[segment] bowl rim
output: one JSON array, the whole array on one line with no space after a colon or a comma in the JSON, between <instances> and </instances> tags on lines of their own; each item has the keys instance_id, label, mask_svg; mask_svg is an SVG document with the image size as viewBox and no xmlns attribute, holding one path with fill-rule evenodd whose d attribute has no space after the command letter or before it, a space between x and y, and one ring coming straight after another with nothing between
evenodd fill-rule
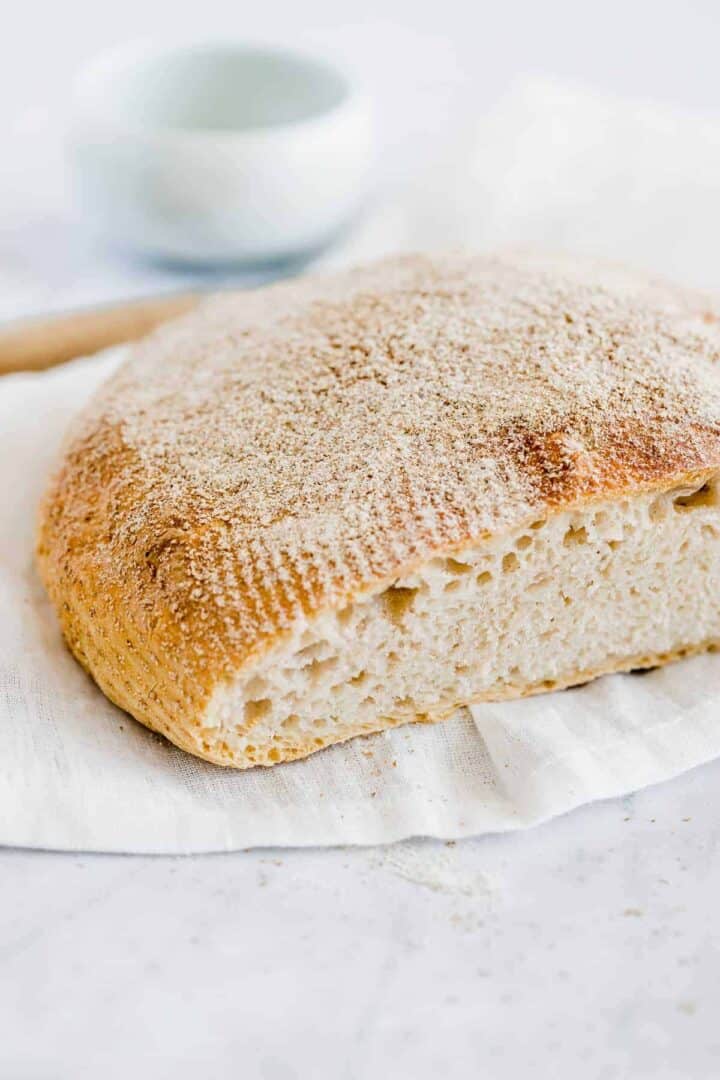
<instances>
[{"instance_id":1,"label":"bowl rim","mask_svg":"<svg viewBox=\"0 0 720 1080\"><path fill-rule=\"evenodd\" d=\"M160 42L144 39L135 40L105 49L95 54L79 68L73 81L72 92L74 122L91 119L120 134L146 140L178 141L261 142L273 137L296 134L334 122L344 113L361 110L370 111L371 103L367 88L356 72L349 67L338 63L321 50L286 45L275 41L239 38L181 39ZM343 90L339 99L328 106L305 116L246 128L218 127L187 127L175 124L149 124L135 123L124 117L110 105L103 106L102 89L110 84L119 68L148 61L157 61L195 52L211 51L266 56L309 64L330 73L339 79Z\"/></svg>"}]
</instances>

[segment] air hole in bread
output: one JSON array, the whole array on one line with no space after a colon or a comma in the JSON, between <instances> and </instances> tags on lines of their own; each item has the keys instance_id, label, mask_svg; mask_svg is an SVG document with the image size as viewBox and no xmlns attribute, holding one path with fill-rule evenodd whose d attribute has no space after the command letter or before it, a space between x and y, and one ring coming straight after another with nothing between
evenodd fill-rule
<instances>
[{"instance_id":1,"label":"air hole in bread","mask_svg":"<svg viewBox=\"0 0 720 1080\"><path fill-rule=\"evenodd\" d=\"M445 569L450 573L456 575L462 575L471 571L472 567L468 563L460 561L452 557L447 557L444 562Z\"/></svg>"},{"instance_id":2,"label":"air hole in bread","mask_svg":"<svg viewBox=\"0 0 720 1080\"><path fill-rule=\"evenodd\" d=\"M268 698L257 700L251 700L246 703L244 713L245 724L253 724L268 715L272 707L272 701Z\"/></svg>"},{"instance_id":3,"label":"air hole in bread","mask_svg":"<svg viewBox=\"0 0 720 1080\"><path fill-rule=\"evenodd\" d=\"M400 624L406 612L410 611L420 589L395 586L390 586L382 595L382 600L384 604L386 614L393 623Z\"/></svg>"},{"instance_id":4,"label":"air hole in bread","mask_svg":"<svg viewBox=\"0 0 720 1080\"><path fill-rule=\"evenodd\" d=\"M353 619L355 612L352 605L349 605L338 612L337 617L340 626L345 626Z\"/></svg>"},{"instance_id":5,"label":"air hole in bread","mask_svg":"<svg viewBox=\"0 0 720 1080\"><path fill-rule=\"evenodd\" d=\"M538 531L545 527L546 521L545 519L540 519L531 523L530 528L535 531Z\"/></svg>"},{"instance_id":6,"label":"air hole in bread","mask_svg":"<svg viewBox=\"0 0 720 1080\"><path fill-rule=\"evenodd\" d=\"M519 565L519 561L517 555L513 552L509 552L502 558L502 570L506 573L512 572L518 569Z\"/></svg>"},{"instance_id":7,"label":"air hole in bread","mask_svg":"<svg viewBox=\"0 0 720 1080\"><path fill-rule=\"evenodd\" d=\"M247 698L254 700L258 700L264 698L268 688L266 680L258 676L254 676L249 682L246 691Z\"/></svg>"},{"instance_id":8,"label":"air hole in bread","mask_svg":"<svg viewBox=\"0 0 720 1080\"><path fill-rule=\"evenodd\" d=\"M515 545L518 550L525 550L533 543L533 539L530 535L525 534L518 539Z\"/></svg>"},{"instance_id":9,"label":"air hole in bread","mask_svg":"<svg viewBox=\"0 0 720 1080\"><path fill-rule=\"evenodd\" d=\"M297 659L301 662L301 666L310 666L318 660L325 659L332 648L328 642L322 640L313 642L298 651L297 655Z\"/></svg>"},{"instance_id":10,"label":"air hole in bread","mask_svg":"<svg viewBox=\"0 0 720 1080\"><path fill-rule=\"evenodd\" d=\"M718 506L717 490L713 484L707 482L694 490L680 489L673 498L674 509L678 512L685 512L699 508Z\"/></svg>"},{"instance_id":11,"label":"air hole in bread","mask_svg":"<svg viewBox=\"0 0 720 1080\"><path fill-rule=\"evenodd\" d=\"M349 681L351 685L356 686L360 686L367 681L368 677L367 671L363 670L356 675L351 677Z\"/></svg>"},{"instance_id":12,"label":"air hole in bread","mask_svg":"<svg viewBox=\"0 0 720 1080\"><path fill-rule=\"evenodd\" d=\"M443 592L448 593L454 592L461 588L461 582L457 580L449 582L444 586Z\"/></svg>"},{"instance_id":13,"label":"air hole in bread","mask_svg":"<svg viewBox=\"0 0 720 1080\"><path fill-rule=\"evenodd\" d=\"M324 659L316 659L306 666L307 673L312 681L317 681L333 669L337 663L337 656L331 656Z\"/></svg>"},{"instance_id":14,"label":"air hole in bread","mask_svg":"<svg viewBox=\"0 0 720 1080\"><path fill-rule=\"evenodd\" d=\"M575 545L581 545L586 543L588 538L587 529L583 526L577 527L571 526L567 531L563 539L563 544L567 547Z\"/></svg>"},{"instance_id":15,"label":"air hole in bread","mask_svg":"<svg viewBox=\"0 0 720 1080\"><path fill-rule=\"evenodd\" d=\"M485 585L489 584L492 579L492 573L488 571L484 571L477 575L476 581L478 585Z\"/></svg>"}]
</instances>

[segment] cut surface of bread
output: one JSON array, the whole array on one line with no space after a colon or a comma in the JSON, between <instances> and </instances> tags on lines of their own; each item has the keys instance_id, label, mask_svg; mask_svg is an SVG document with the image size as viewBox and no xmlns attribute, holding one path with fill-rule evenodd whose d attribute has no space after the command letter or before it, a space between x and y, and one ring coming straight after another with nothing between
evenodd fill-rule
<instances>
[{"instance_id":1,"label":"cut surface of bread","mask_svg":"<svg viewBox=\"0 0 720 1080\"><path fill-rule=\"evenodd\" d=\"M720 475L682 487L541 518L506 536L435 558L370 596L322 616L261 659L252 676L221 685L211 700L206 722L212 726L212 742L226 740L226 753L265 763L305 755L331 741L417 719L439 719L460 704L509 698L570 686L604 673L652 666L720 643Z\"/></svg>"},{"instance_id":2,"label":"cut surface of bread","mask_svg":"<svg viewBox=\"0 0 720 1080\"><path fill-rule=\"evenodd\" d=\"M708 299L617 268L574 260L508 255L397 258L328 279L317 278L219 300L149 337L88 407L72 431L41 511L39 566L71 650L112 700L183 748L214 762L243 768L300 758L333 743L414 720L436 720L471 702L500 700L575 685L603 673L652 666L720 644L720 323Z\"/></svg>"}]
</instances>

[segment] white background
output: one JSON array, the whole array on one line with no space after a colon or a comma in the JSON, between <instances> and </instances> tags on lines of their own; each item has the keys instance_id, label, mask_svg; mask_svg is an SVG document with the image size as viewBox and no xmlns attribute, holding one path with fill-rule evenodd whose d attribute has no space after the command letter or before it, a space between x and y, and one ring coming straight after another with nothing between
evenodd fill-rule
<instances>
[{"instance_id":1,"label":"white background","mask_svg":"<svg viewBox=\"0 0 720 1080\"><path fill-rule=\"evenodd\" d=\"M381 851L264 852L186 859L117 858L6 852L0 858L0 1076L16 1078L145 1077L351 1078L400 1077L700 1078L717 1076L720 1042L715 1015L719 966L716 915L720 767L714 765L631 799L589 808L526 834L456 844L407 844ZM477 115L526 72L548 73L607 90L720 114L720 6L714 2L582 2L426 3L265 0L261 3L98 2L25 0L4 13L0 50L0 283L0 317L126 293L149 281L145 272L88 244L73 222L60 146L71 72L98 49L129 38L227 35L320 45L352 62L371 84L381 105L384 182L422 185L423 170Z\"/></svg>"},{"instance_id":2,"label":"white background","mask_svg":"<svg viewBox=\"0 0 720 1080\"><path fill-rule=\"evenodd\" d=\"M422 186L424 169L442 157L490 105L502 98L518 79L533 72L616 93L720 113L717 47L720 16L716 0L505 0L495 3L472 0L208 0L192 4L175 0L6 0L0 38L0 131L4 137L0 173L0 317L194 283L158 273L154 280L121 258L93 248L71 220L73 209L62 157L62 139L73 72L99 50L135 38L164 41L231 36L305 44L323 50L352 65L376 95L380 128L382 179L386 186Z\"/></svg>"}]
</instances>

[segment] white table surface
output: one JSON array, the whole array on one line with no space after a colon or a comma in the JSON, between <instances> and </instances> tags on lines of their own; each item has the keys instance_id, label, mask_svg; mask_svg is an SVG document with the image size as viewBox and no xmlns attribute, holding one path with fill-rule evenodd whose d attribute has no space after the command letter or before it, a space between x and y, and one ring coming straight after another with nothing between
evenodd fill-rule
<instances>
[{"instance_id":1,"label":"white table surface","mask_svg":"<svg viewBox=\"0 0 720 1080\"><path fill-rule=\"evenodd\" d=\"M450 844L418 840L384 848L241 852L231 855L182 858L108 857L6 851L0 858L2 945L0 949L0 1076L11 1078L242 1077L252 1080L491 1077L693 1080L717 1077L720 1045L717 1011L718 975L717 895L720 889L720 766L719 762L627 799L597 804L525 833Z\"/></svg>"},{"instance_id":2,"label":"white table surface","mask_svg":"<svg viewBox=\"0 0 720 1080\"><path fill-rule=\"evenodd\" d=\"M720 767L719 762L626 800L593 806L526 833L448 845L421 841L375 850L279 851L187 858L106 857L14 851L0 852L0 1077L16 1080L99 1077L244 1077L264 1080L446 1077L701 1080L720 1073L720 1032L715 1015L720 971L716 911L720 879ZM80 60L112 42L145 35L282 37L330 47L366 71L383 103L383 158L388 184L418 175L434 146L451 144L470 112L498 97L523 71L544 71L612 90L720 111L717 3L610 0L594 7L556 0L541 5L515 0L502 5L364 0L363 4L276 0L253 6L210 0L192 8L164 0L105 5L82 0L25 0L4 25L0 49L0 126L6 146L0 178L0 317L192 283L195 277L139 267L88 242L73 223L60 140L69 75Z\"/></svg>"}]
</instances>

